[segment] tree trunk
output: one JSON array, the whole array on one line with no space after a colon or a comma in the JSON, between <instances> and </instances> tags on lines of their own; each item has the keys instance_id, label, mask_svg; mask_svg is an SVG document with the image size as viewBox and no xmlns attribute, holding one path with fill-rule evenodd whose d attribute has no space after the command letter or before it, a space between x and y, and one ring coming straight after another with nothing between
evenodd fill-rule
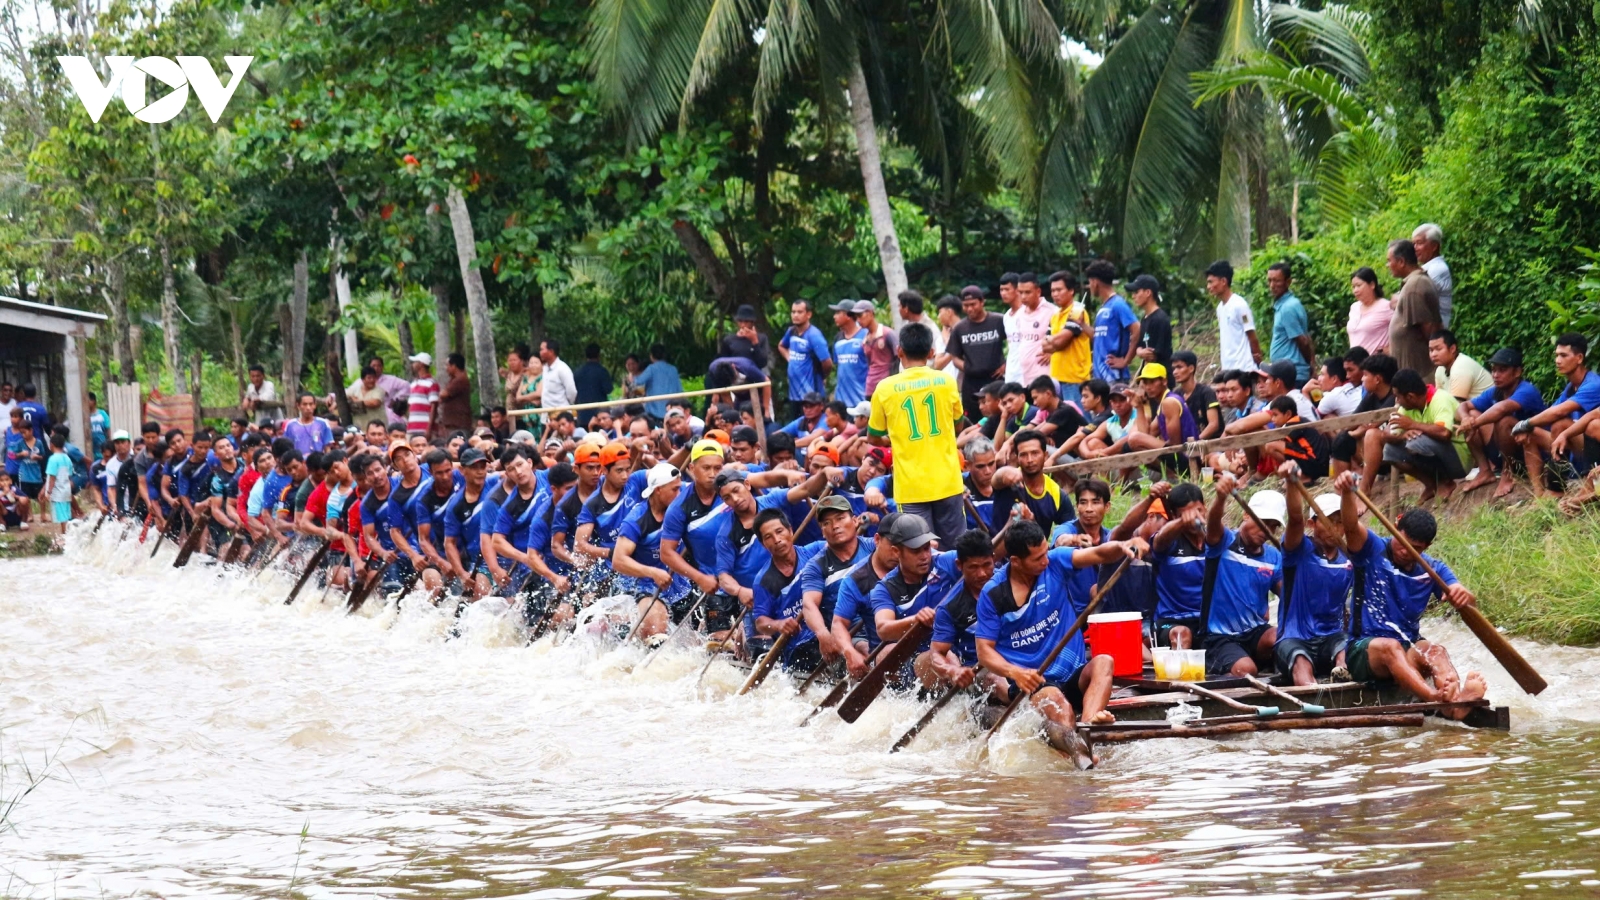
<instances>
[{"instance_id":1,"label":"tree trunk","mask_svg":"<svg viewBox=\"0 0 1600 900\"><path fill-rule=\"evenodd\" d=\"M113 260L107 264L106 300L111 311L111 324L113 332L111 342L118 375L123 383L132 383L137 377L131 337L131 318L126 299L125 286L125 270L121 260Z\"/></svg>"},{"instance_id":2,"label":"tree trunk","mask_svg":"<svg viewBox=\"0 0 1600 900\"><path fill-rule=\"evenodd\" d=\"M191 359L191 383L197 419L203 416L203 364L204 358L202 350L196 349Z\"/></svg>"},{"instance_id":3,"label":"tree trunk","mask_svg":"<svg viewBox=\"0 0 1600 900\"><path fill-rule=\"evenodd\" d=\"M397 339L403 359L408 359L416 353L413 333L409 322L403 319L396 324ZM398 290L396 300L398 301Z\"/></svg>"},{"instance_id":4,"label":"tree trunk","mask_svg":"<svg viewBox=\"0 0 1600 900\"><path fill-rule=\"evenodd\" d=\"M459 189L452 184L446 196L472 330L474 353L477 369L477 393L480 406L491 407L500 405L500 385L498 377L498 357L495 346L486 294L477 262L474 231L466 201Z\"/></svg>"},{"instance_id":5,"label":"tree trunk","mask_svg":"<svg viewBox=\"0 0 1600 900\"><path fill-rule=\"evenodd\" d=\"M248 382L248 377L244 353L241 328L239 323L238 302L230 300L225 303L229 315L232 349L234 360L235 373L238 383L238 399L242 403Z\"/></svg>"},{"instance_id":6,"label":"tree trunk","mask_svg":"<svg viewBox=\"0 0 1600 900\"><path fill-rule=\"evenodd\" d=\"M449 284L443 280L435 280L430 287L435 303L435 326L432 352L436 362L445 359L451 351L451 310L449 300Z\"/></svg>"},{"instance_id":7,"label":"tree trunk","mask_svg":"<svg viewBox=\"0 0 1600 900\"><path fill-rule=\"evenodd\" d=\"M462 354L464 358L466 354L465 336L467 331L465 311L457 307L452 314L454 324L451 345L452 352Z\"/></svg>"},{"instance_id":8,"label":"tree trunk","mask_svg":"<svg viewBox=\"0 0 1600 900\"><path fill-rule=\"evenodd\" d=\"M336 328L340 315L338 288L338 266L335 262L329 265L328 280L328 296L325 312L328 325L326 332L324 348L327 387L334 397L339 420L343 425L353 422L348 398L345 391L340 369L339 336Z\"/></svg>"},{"instance_id":9,"label":"tree trunk","mask_svg":"<svg viewBox=\"0 0 1600 900\"><path fill-rule=\"evenodd\" d=\"M528 302L528 323L531 346L536 349L541 341L546 337L546 312L545 297L542 285L536 282L531 286Z\"/></svg>"},{"instance_id":10,"label":"tree trunk","mask_svg":"<svg viewBox=\"0 0 1600 900\"><path fill-rule=\"evenodd\" d=\"M188 381L183 366L179 328L179 312L172 266L169 240L163 235L159 240L159 251L161 267L162 295L161 309L164 346L167 364L173 375L175 394L188 394Z\"/></svg>"},{"instance_id":11,"label":"tree trunk","mask_svg":"<svg viewBox=\"0 0 1600 900\"><path fill-rule=\"evenodd\" d=\"M1231 263L1237 270L1249 266L1251 247L1251 196L1249 155L1245 139L1230 133L1224 137L1217 209L1217 220L1215 241L1217 253Z\"/></svg>"},{"instance_id":12,"label":"tree trunk","mask_svg":"<svg viewBox=\"0 0 1600 900\"><path fill-rule=\"evenodd\" d=\"M879 254L894 324L897 329L903 324L896 299L898 294L908 289L908 281L883 175L879 142L864 70L857 54L850 71L848 87L850 96L851 117L870 218Z\"/></svg>"},{"instance_id":13,"label":"tree trunk","mask_svg":"<svg viewBox=\"0 0 1600 900\"><path fill-rule=\"evenodd\" d=\"M704 236L695 225L685 220L680 219L673 222L671 227L681 247L694 265L697 272L710 290L724 314L731 316L741 302L735 281Z\"/></svg>"},{"instance_id":14,"label":"tree trunk","mask_svg":"<svg viewBox=\"0 0 1600 900\"><path fill-rule=\"evenodd\" d=\"M288 309L288 321L283 336L284 365L279 385L279 397L291 399L299 394L300 374L305 361L305 344L308 321L309 264L307 251L301 248L294 263L291 299Z\"/></svg>"}]
</instances>

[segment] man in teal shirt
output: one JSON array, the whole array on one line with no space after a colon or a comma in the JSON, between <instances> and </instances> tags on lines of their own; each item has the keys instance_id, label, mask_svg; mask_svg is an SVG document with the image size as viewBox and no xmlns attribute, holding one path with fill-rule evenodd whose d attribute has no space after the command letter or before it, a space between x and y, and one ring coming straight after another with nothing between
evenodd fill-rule
<instances>
[{"instance_id":1,"label":"man in teal shirt","mask_svg":"<svg viewBox=\"0 0 1600 900\"><path fill-rule=\"evenodd\" d=\"M1302 303L1290 290L1292 275L1289 262L1276 262L1269 267L1267 277L1269 291L1274 299L1273 329L1269 356L1273 361L1286 360L1293 362L1296 368L1297 387L1303 386L1310 378L1315 357L1307 313Z\"/></svg>"}]
</instances>

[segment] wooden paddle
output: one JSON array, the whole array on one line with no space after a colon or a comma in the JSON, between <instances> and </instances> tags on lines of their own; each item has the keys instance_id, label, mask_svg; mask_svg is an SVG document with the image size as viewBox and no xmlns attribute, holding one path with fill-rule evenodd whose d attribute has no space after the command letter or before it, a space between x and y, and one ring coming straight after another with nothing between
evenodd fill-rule
<instances>
[{"instance_id":1,"label":"wooden paddle","mask_svg":"<svg viewBox=\"0 0 1600 900\"><path fill-rule=\"evenodd\" d=\"M838 704L851 684L849 678L845 677L840 680L823 700L805 717L800 724L803 728L816 715L823 710L830 708ZM870 667L878 656L890 644L880 643L868 656L866 662Z\"/></svg>"},{"instance_id":2,"label":"wooden paddle","mask_svg":"<svg viewBox=\"0 0 1600 900\"><path fill-rule=\"evenodd\" d=\"M243 546L243 537L235 535L223 549L219 556L219 562L223 565L231 565L236 559Z\"/></svg>"},{"instance_id":3,"label":"wooden paddle","mask_svg":"<svg viewBox=\"0 0 1600 900\"><path fill-rule=\"evenodd\" d=\"M819 663L798 687L795 692L797 696L802 695L828 666L824 663ZM852 640L859 632L863 626L863 622L858 619L849 631L849 636ZM842 669L844 659L840 658L839 662ZM841 671L841 680L844 677Z\"/></svg>"},{"instance_id":4,"label":"wooden paddle","mask_svg":"<svg viewBox=\"0 0 1600 900\"><path fill-rule=\"evenodd\" d=\"M314 572L318 569L329 552L331 544L325 539L322 544L312 555L285 601L283 605L291 605Z\"/></svg>"},{"instance_id":5,"label":"wooden paddle","mask_svg":"<svg viewBox=\"0 0 1600 900\"><path fill-rule=\"evenodd\" d=\"M839 706L838 714L844 721L853 723L882 692L889 676L898 672L905 663L915 655L922 642L931 635L931 626L917 623L898 640L893 642L893 648L872 667Z\"/></svg>"},{"instance_id":6,"label":"wooden paddle","mask_svg":"<svg viewBox=\"0 0 1600 900\"><path fill-rule=\"evenodd\" d=\"M773 643L769 650L756 665L736 695L743 695L759 685L765 678L779 658L791 637L790 633L781 633Z\"/></svg>"},{"instance_id":7,"label":"wooden paddle","mask_svg":"<svg viewBox=\"0 0 1600 900\"><path fill-rule=\"evenodd\" d=\"M91 533L91 536L97 535L106 521L110 514L109 512L103 512L99 518Z\"/></svg>"},{"instance_id":8,"label":"wooden paddle","mask_svg":"<svg viewBox=\"0 0 1600 900\"><path fill-rule=\"evenodd\" d=\"M274 541L276 545L272 552L266 556L265 560L256 569L252 580L258 580L263 572L270 568L277 559L287 548L293 544L295 539L291 537L291 540L282 542Z\"/></svg>"},{"instance_id":9,"label":"wooden paddle","mask_svg":"<svg viewBox=\"0 0 1600 900\"><path fill-rule=\"evenodd\" d=\"M1297 697L1270 684L1252 675L1244 675L1245 680L1262 692L1289 702L1308 715L1321 715L1326 711L1324 706L1304 702Z\"/></svg>"},{"instance_id":10,"label":"wooden paddle","mask_svg":"<svg viewBox=\"0 0 1600 900\"><path fill-rule=\"evenodd\" d=\"M186 566L205 534L210 515L208 507L196 517L194 525L191 529L189 535L181 547L173 565L174 569Z\"/></svg>"},{"instance_id":11,"label":"wooden paddle","mask_svg":"<svg viewBox=\"0 0 1600 900\"><path fill-rule=\"evenodd\" d=\"M1457 609L1463 621L1523 690L1531 695L1538 695L1548 686L1546 681L1494 627L1475 605ZM1396 540L1414 556L1442 592L1448 587L1439 574L1389 518L1366 494L1360 487L1353 486L1353 491L1369 508Z\"/></svg>"},{"instance_id":12,"label":"wooden paddle","mask_svg":"<svg viewBox=\"0 0 1600 900\"><path fill-rule=\"evenodd\" d=\"M1246 704L1233 698L1194 683L1177 681L1161 682L1172 690L1185 692L1221 703L1226 706L1261 717L1267 717L1279 715L1279 707L1263 707Z\"/></svg>"},{"instance_id":13,"label":"wooden paddle","mask_svg":"<svg viewBox=\"0 0 1600 900\"><path fill-rule=\"evenodd\" d=\"M812 504L810 509L798 527L794 529L793 535L798 535L806 529L816 516L818 512L820 502L828 496L833 491L833 486L830 484L825 486L823 490L818 496Z\"/></svg>"},{"instance_id":14,"label":"wooden paddle","mask_svg":"<svg viewBox=\"0 0 1600 900\"><path fill-rule=\"evenodd\" d=\"M952 685L913 726L898 739L891 748L890 752L895 753L905 748L930 724L940 711L954 696L965 691L965 688L959 688ZM978 683L977 678L983 671L981 666L975 666L974 671L974 684Z\"/></svg>"},{"instance_id":15,"label":"wooden paddle","mask_svg":"<svg viewBox=\"0 0 1600 900\"><path fill-rule=\"evenodd\" d=\"M350 595L347 607L347 613L353 613L361 607L378 583L387 564L375 565L376 556L369 556L367 562L369 571L367 576L360 585L354 588Z\"/></svg>"},{"instance_id":16,"label":"wooden paddle","mask_svg":"<svg viewBox=\"0 0 1600 900\"><path fill-rule=\"evenodd\" d=\"M1132 557L1125 557L1104 584L1098 587L1085 607L1066 634L1059 640L1036 671L1042 674L1051 666L1070 641L1086 624L1089 616L1098 608L1104 597L1123 575L1131 562ZM1023 692L1016 690L999 718L985 735L985 745L1004 724L1015 710L1024 696Z\"/></svg>"}]
</instances>

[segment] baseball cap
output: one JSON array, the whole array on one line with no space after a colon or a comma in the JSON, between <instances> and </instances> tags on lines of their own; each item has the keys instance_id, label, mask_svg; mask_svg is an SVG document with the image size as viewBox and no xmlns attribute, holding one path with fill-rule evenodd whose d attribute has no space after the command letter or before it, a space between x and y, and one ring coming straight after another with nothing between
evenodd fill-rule
<instances>
[{"instance_id":1,"label":"baseball cap","mask_svg":"<svg viewBox=\"0 0 1600 900\"><path fill-rule=\"evenodd\" d=\"M856 301L847 298L830 305L828 308L833 311L854 314Z\"/></svg>"},{"instance_id":2,"label":"baseball cap","mask_svg":"<svg viewBox=\"0 0 1600 900\"><path fill-rule=\"evenodd\" d=\"M745 304L738 307L734 315L734 320L742 322L756 322L758 318L754 307L748 304Z\"/></svg>"},{"instance_id":3,"label":"baseball cap","mask_svg":"<svg viewBox=\"0 0 1600 900\"><path fill-rule=\"evenodd\" d=\"M738 482L742 483L748 480L748 473L740 467L726 467L715 477L714 488L718 492L729 483Z\"/></svg>"},{"instance_id":4,"label":"baseball cap","mask_svg":"<svg viewBox=\"0 0 1600 900\"><path fill-rule=\"evenodd\" d=\"M515 443L530 443L534 441L534 436L529 430L518 430L511 435L510 440Z\"/></svg>"},{"instance_id":5,"label":"baseball cap","mask_svg":"<svg viewBox=\"0 0 1600 900\"><path fill-rule=\"evenodd\" d=\"M704 432L703 438L715 441L722 446L726 446L731 443L731 439L727 433L720 429L712 429Z\"/></svg>"},{"instance_id":6,"label":"baseball cap","mask_svg":"<svg viewBox=\"0 0 1600 900\"><path fill-rule=\"evenodd\" d=\"M659 462L648 471L646 487L641 492L642 496L648 498L658 489L672 483L681 477L681 473L677 468L666 462Z\"/></svg>"},{"instance_id":7,"label":"baseball cap","mask_svg":"<svg viewBox=\"0 0 1600 900\"><path fill-rule=\"evenodd\" d=\"M1151 290L1159 294L1161 290L1160 282L1153 276L1149 274L1141 274L1125 284L1125 290L1130 294L1139 290Z\"/></svg>"},{"instance_id":8,"label":"baseball cap","mask_svg":"<svg viewBox=\"0 0 1600 900\"><path fill-rule=\"evenodd\" d=\"M574 449L574 464L601 463L601 448L589 443L581 443Z\"/></svg>"},{"instance_id":9,"label":"baseball cap","mask_svg":"<svg viewBox=\"0 0 1600 900\"><path fill-rule=\"evenodd\" d=\"M733 429L730 436L730 442L741 442L751 444L759 443L759 435L753 427L741 425Z\"/></svg>"},{"instance_id":10,"label":"baseball cap","mask_svg":"<svg viewBox=\"0 0 1600 900\"><path fill-rule=\"evenodd\" d=\"M419 362L431 368L433 365L433 359L430 353L426 352L420 352L408 357L408 361L413 362Z\"/></svg>"},{"instance_id":11,"label":"baseball cap","mask_svg":"<svg viewBox=\"0 0 1600 900\"><path fill-rule=\"evenodd\" d=\"M487 455L482 451L476 448L465 448L461 454L460 459L460 463L463 468L482 463L486 464L488 460Z\"/></svg>"},{"instance_id":12,"label":"baseball cap","mask_svg":"<svg viewBox=\"0 0 1600 900\"><path fill-rule=\"evenodd\" d=\"M716 456L720 458L724 455L723 445L712 439L703 439L698 441L692 446L689 457L691 463L708 456Z\"/></svg>"},{"instance_id":13,"label":"baseball cap","mask_svg":"<svg viewBox=\"0 0 1600 900\"><path fill-rule=\"evenodd\" d=\"M1520 368L1524 366L1523 354L1519 349L1511 347L1503 347L1496 350L1494 354L1487 360L1487 365L1505 367Z\"/></svg>"},{"instance_id":14,"label":"baseball cap","mask_svg":"<svg viewBox=\"0 0 1600 900\"><path fill-rule=\"evenodd\" d=\"M848 409L849 416L856 417L870 416L871 410L871 405L869 400L863 400L863 401Z\"/></svg>"},{"instance_id":15,"label":"baseball cap","mask_svg":"<svg viewBox=\"0 0 1600 900\"><path fill-rule=\"evenodd\" d=\"M856 314L871 313L875 313L876 309L875 305L869 300L860 300L855 302L853 310Z\"/></svg>"},{"instance_id":16,"label":"baseball cap","mask_svg":"<svg viewBox=\"0 0 1600 900\"><path fill-rule=\"evenodd\" d=\"M601 448L599 452L599 461L602 466L609 467L620 461L625 461L631 459L631 454L627 446L619 442L612 442Z\"/></svg>"},{"instance_id":17,"label":"baseball cap","mask_svg":"<svg viewBox=\"0 0 1600 900\"><path fill-rule=\"evenodd\" d=\"M1292 387L1297 386L1297 369L1293 362L1286 360L1275 360L1258 370L1261 374L1278 380Z\"/></svg>"},{"instance_id":18,"label":"baseball cap","mask_svg":"<svg viewBox=\"0 0 1600 900\"><path fill-rule=\"evenodd\" d=\"M822 394L816 391L809 391L803 395L800 401L803 405L820 405L824 403L825 399Z\"/></svg>"},{"instance_id":19,"label":"baseball cap","mask_svg":"<svg viewBox=\"0 0 1600 900\"><path fill-rule=\"evenodd\" d=\"M874 447L869 451L868 456L875 460L886 469L892 469L893 463L893 454L889 447Z\"/></svg>"},{"instance_id":20,"label":"baseball cap","mask_svg":"<svg viewBox=\"0 0 1600 900\"><path fill-rule=\"evenodd\" d=\"M681 407L672 407L667 410L663 420L670 420L676 418L682 418L685 414Z\"/></svg>"},{"instance_id":21,"label":"baseball cap","mask_svg":"<svg viewBox=\"0 0 1600 900\"><path fill-rule=\"evenodd\" d=\"M1121 395L1126 396L1129 392L1129 385L1124 382L1116 382L1109 385L1109 394L1113 396Z\"/></svg>"},{"instance_id":22,"label":"baseball cap","mask_svg":"<svg viewBox=\"0 0 1600 900\"><path fill-rule=\"evenodd\" d=\"M1314 502L1318 511L1323 515L1331 518L1339 515L1341 508L1341 498L1338 494L1324 493L1314 498Z\"/></svg>"},{"instance_id":23,"label":"baseball cap","mask_svg":"<svg viewBox=\"0 0 1600 900\"><path fill-rule=\"evenodd\" d=\"M1138 378L1141 380L1165 380L1168 376L1167 368L1163 365L1158 363L1146 363L1139 373Z\"/></svg>"},{"instance_id":24,"label":"baseball cap","mask_svg":"<svg viewBox=\"0 0 1600 900\"><path fill-rule=\"evenodd\" d=\"M839 465L839 453L837 448L830 442L823 441L812 445L809 451L810 455L826 457L833 465Z\"/></svg>"},{"instance_id":25,"label":"baseball cap","mask_svg":"<svg viewBox=\"0 0 1600 900\"><path fill-rule=\"evenodd\" d=\"M852 513L853 509L848 499L838 494L831 494L817 502L816 507L818 518L829 512L842 512L847 514Z\"/></svg>"},{"instance_id":26,"label":"baseball cap","mask_svg":"<svg viewBox=\"0 0 1600 900\"><path fill-rule=\"evenodd\" d=\"M1147 508L1147 515L1154 516L1160 516L1166 518L1170 518L1169 514L1163 500L1159 498L1153 498Z\"/></svg>"},{"instance_id":27,"label":"baseball cap","mask_svg":"<svg viewBox=\"0 0 1600 900\"><path fill-rule=\"evenodd\" d=\"M969 298L984 299L984 292L982 288L976 285L967 285L961 289L960 296L964 299Z\"/></svg>"},{"instance_id":28,"label":"baseball cap","mask_svg":"<svg viewBox=\"0 0 1600 900\"><path fill-rule=\"evenodd\" d=\"M923 519L915 514L903 513L887 530L889 540L894 546L916 549L924 546L933 541L936 536Z\"/></svg>"},{"instance_id":29,"label":"baseball cap","mask_svg":"<svg viewBox=\"0 0 1600 900\"><path fill-rule=\"evenodd\" d=\"M131 437L128 431L124 429L118 429L112 434L111 439L113 442L131 440Z\"/></svg>"},{"instance_id":30,"label":"baseball cap","mask_svg":"<svg viewBox=\"0 0 1600 900\"><path fill-rule=\"evenodd\" d=\"M386 449L385 454L388 458L392 459L394 454L401 450L408 452L414 452L406 441L402 440L397 440L390 443Z\"/></svg>"},{"instance_id":31,"label":"baseball cap","mask_svg":"<svg viewBox=\"0 0 1600 900\"><path fill-rule=\"evenodd\" d=\"M1250 497L1248 504L1250 510L1265 522L1275 522L1281 526L1286 520L1287 510L1287 502L1284 494L1278 491L1269 489L1259 491Z\"/></svg>"}]
</instances>

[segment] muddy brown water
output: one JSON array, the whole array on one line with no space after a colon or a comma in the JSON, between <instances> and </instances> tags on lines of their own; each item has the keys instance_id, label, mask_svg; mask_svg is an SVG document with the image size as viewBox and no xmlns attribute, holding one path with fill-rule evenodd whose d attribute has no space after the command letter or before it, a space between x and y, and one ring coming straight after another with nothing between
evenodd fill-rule
<instances>
[{"instance_id":1,"label":"muddy brown water","mask_svg":"<svg viewBox=\"0 0 1600 900\"><path fill-rule=\"evenodd\" d=\"M1424 629L1489 678L1492 699L1512 707L1511 734L1436 725L1420 730L1279 733L1218 740L1154 741L1108 748L1101 769L1079 774L1034 739L1038 719L1020 714L982 757L977 732L952 708L905 754L884 752L922 710L909 700L879 701L853 726L829 715L797 728L808 707L782 678L735 699L741 674L719 662L697 690L698 654L672 651L641 672L637 652L578 641L530 646L499 603L470 609L453 639L450 619L430 608L377 608L353 617L309 592L294 608L280 605L291 582L271 575L254 583L195 565L175 573L166 550L153 561L109 535L75 533L64 557L0 563L0 803L44 777L12 810L0 840L0 897L695 897L745 894L775 897L1402 897L1600 896L1600 652L1517 643L1552 684L1541 698L1524 697L1460 626L1440 620Z\"/></svg>"}]
</instances>

